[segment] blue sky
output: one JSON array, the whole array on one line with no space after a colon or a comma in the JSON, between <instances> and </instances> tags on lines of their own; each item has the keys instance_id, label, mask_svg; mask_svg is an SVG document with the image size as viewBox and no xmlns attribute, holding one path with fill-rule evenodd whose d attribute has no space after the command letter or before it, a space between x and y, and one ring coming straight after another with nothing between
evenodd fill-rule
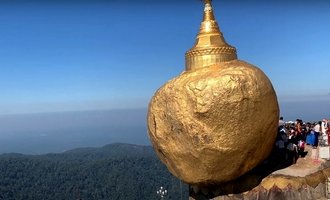
<instances>
[{"instance_id":1,"label":"blue sky","mask_svg":"<svg viewBox=\"0 0 330 200\"><path fill-rule=\"evenodd\" d=\"M199 0L183 1L164 0L154 1L87 1L73 0L69 1L0 1L0 114L73 111L80 110L93 110L146 107L153 93L167 81L184 71L184 53L193 45L202 17L203 6ZM244 1L214 0L213 5L218 23L228 43L236 47L238 51L238 57L261 68L271 80L278 96L283 115L308 118L309 110L303 110L307 108L321 106L325 112L316 117L330 117L330 86L329 82L330 72L330 25L330 2L318 0L312 1L274 1ZM299 101L299 107L291 106Z\"/></svg>"}]
</instances>

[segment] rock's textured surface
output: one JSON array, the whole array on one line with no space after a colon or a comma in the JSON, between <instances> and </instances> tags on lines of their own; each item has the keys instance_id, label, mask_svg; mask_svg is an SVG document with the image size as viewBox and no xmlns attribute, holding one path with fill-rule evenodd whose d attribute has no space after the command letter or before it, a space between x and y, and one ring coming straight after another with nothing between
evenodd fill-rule
<instances>
[{"instance_id":1,"label":"rock's textured surface","mask_svg":"<svg viewBox=\"0 0 330 200\"><path fill-rule=\"evenodd\" d=\"M207 186L222 183L235 179L255 167L269 155L276 136L279 111L276 94L269 80L261 70L245 62L237 60L236 48L226 42L216 22L210 0L204 0L205 5L203 20L194 46L186 52L186 71L167 83L156 92L149 105L148 120L148 130L154 148L159 157L167 166L170 171L179 178L190 184Z\"/></svg>"},{"instance_id":2,"label":"rock's textured surface","mask_svg":"<svg viewBox=\"0 0 330 200\"><path fill-rule=\"evenodd\" d=\"M170 81L157 91L149 106L148 123L150 138L159 157L167 166L172 173L189 184L207 185L225 182L236 178L250 170L262 161L269 155L275 140L278 121L278 105L276 95L270 82L261 70L243 61L236 60L222 63L210 67L189 71Z\"/></svg>"}]
</instances>

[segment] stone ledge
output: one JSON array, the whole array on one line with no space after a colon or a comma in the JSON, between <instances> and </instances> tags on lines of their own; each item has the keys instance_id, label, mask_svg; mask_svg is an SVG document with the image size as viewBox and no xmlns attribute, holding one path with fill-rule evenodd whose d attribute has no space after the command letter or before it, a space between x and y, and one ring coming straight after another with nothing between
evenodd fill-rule
<instances>
[{"instance_id":1,"label":"stone ledge","mask_svg":"<svg viewBox=\"0 0 330 200\"><path fill-rule=\"evenodd\" d=\"M293 200L300 199L304 200L327 199L330 197L328 193L330 188L327 188L329 183L328 177L330 177L330 161L322 159L315 160L311 156L311 148L307 146L307 154L305 158L300 158L295 164L278 169L271 166L274 164L274 155L272 155L263 163L250 172L235 180L222 185L210 186L206 188L202 188L195 186L190 186L190 200L207 200L211 199L216 200L236 200L240 199L249 200L253 200L257 199L262 200Z\"/></svg>"}]
</instances>

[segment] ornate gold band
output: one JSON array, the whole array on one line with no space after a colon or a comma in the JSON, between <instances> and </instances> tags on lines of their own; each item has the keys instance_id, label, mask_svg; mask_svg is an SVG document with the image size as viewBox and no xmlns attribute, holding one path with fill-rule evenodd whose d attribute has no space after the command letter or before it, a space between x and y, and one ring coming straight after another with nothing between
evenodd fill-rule
<instances>
[{"instance_id":1,"label":"ornate gold band","mask_svg":"<svg viewBox=\"0 0 330 200\"><path fill-rule=\"evenodd\" d=\"M223 46L225 47L218 47L203 49L193 49L187 52L186 52L185 56L186 64L186 70L194 70L194 69L206 67L220 62L226 62L237 59L236 49L233 47L227 46Z\"/></svg>"},{"instance_id":2,"label":"ornate gold band","mask_svg":"<svg viewBox=\"0 0 330 200\"><path fill-rule=\"evenodd\" d=\"M223 47L218 47L203 49L194 49L187 51L185 55L186 57L199 56L215 54L235 54L236 58L236 49L233 47L225 46Z\"/></svg>"}]
</instances>

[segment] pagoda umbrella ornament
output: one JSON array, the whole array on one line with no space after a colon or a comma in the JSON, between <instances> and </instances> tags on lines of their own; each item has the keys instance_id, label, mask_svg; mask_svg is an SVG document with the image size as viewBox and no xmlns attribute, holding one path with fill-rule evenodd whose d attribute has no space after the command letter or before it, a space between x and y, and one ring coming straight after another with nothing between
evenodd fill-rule
<instances>
[{"instance_id":1,"label":"pagoda umbrella ornament","mask_svg":"<svg viewBox=\"0 0 330 200\"><path fill-rule=\"evenodd\" d=\"M165 164L171 173L187 183L194 185L204 186L224 183L237 178L252 169L267 158L272 149L277 133L279 110L276 94L269 79L260 69L246 62L237 59L236 49L226 42L216 22L210 0L205 0L204 17L194 46L185 53L186 67L184 72L161 87L154 95L149 105L148 116L148 131L153 147L161 161Z\"/></svg>"}]
</instances>

